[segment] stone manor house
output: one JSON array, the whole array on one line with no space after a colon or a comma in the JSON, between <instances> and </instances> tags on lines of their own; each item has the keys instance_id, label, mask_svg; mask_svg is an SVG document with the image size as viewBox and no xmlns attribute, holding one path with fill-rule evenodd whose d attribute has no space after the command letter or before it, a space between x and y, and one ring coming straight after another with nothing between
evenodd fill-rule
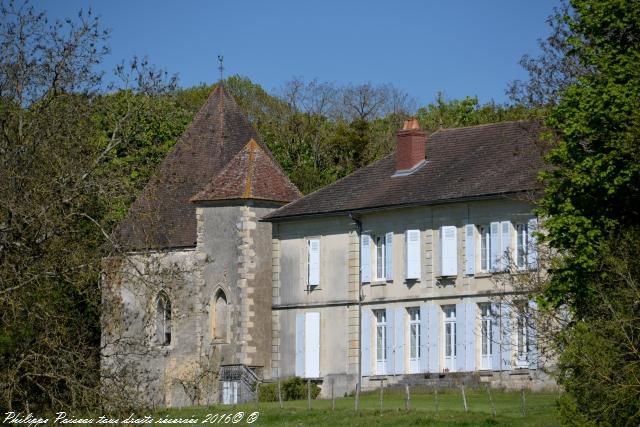
<instances>
[{"instance_id":1,"label":"stone manor house","mask_svg":"<svg viewBox=\"0 0 640 427\"><path fill-rule=\"evenodd\" d=\"M216 402L233 403L250 398L256 383L297 375L319 383L323 394L352 392L360 381L362 389L377 387L382 379L390 383L441 381L466 377L509 386L541 387L549 383L539 364L535 328L508 304L501 304L494 277L507 269L525 272L537 267L536 220L529 196L540 188L535 176L542 166L537 126L529 122L510 122L436 131L428 137L412 119L398 133L396 152L328 186L303 197L291 183L223 85L218 85L132 207L114 236L126 251L125 255L106 260L103 281L103 376L105 385L126 388L152 405L169 406ZM523 311L536 309L522 294ZM515 290L501 289L502 294L513 294Z\"/></svg>"}]
</instances>

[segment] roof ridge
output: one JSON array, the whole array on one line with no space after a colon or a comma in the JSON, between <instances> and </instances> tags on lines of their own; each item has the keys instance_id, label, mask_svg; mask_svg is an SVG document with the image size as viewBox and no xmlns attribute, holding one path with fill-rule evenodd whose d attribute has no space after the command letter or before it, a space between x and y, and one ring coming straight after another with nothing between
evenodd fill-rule
<instances>
[{"instance_id":1,"label":"roof ridge","mask_svg":"<svg viewBox=\"0 0 640 427\"><path fill-rule=\"evenodd\" d=\"M473 125L454 127L442 128L435 131L430 135L433 135L439 132L459 130L472 128L489 127L489 126L502 125L517 123L524 123L526 122L533 123L536 121L532 119L520 119L518 120L511 120L503 121L488 123L484 123Z\"/></svg>"}]
</instances>

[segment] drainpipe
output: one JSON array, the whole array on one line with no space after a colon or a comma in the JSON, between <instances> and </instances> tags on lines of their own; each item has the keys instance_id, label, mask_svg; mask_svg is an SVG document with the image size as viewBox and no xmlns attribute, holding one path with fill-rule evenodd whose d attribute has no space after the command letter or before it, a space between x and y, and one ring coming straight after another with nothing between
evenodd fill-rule
<instances>
[{"instance_id":1,"label":"drainpipe","mask_svg":"<svg viewBox=\"0 0 640 427\"><path fill-rule=\"evenodd\" d=\"M362 270L361 262L359 259L358 293L358 316L359 320L358 329L358 385L358 391L361 391L362 371L362 343L361 341L362 333ZM362 224L357 215L350 213L349 214L350 219L354 221L356 225L356 229L358 240L358 246L359 248L358 255L361 259L361 250L362 252L361 244Z\"/></svg>"}]
</instances>

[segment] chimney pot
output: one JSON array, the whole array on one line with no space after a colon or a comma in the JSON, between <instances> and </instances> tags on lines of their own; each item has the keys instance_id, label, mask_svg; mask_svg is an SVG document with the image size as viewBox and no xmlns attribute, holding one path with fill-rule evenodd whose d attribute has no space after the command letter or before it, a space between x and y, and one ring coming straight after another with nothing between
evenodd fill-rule
<instances>
[{"instance_id":1,"label":"chimney pot","mask_svg":"<svg viewBox=\"0 0 640 427\"><path fill-rule=\"evenodd\" d=\"M397 133L396 172L410 170L425 160L425 154L427 138L426 133L420 129L419 122L415 117L404 121L403 129Z\"/></svg>"}]
</instances>

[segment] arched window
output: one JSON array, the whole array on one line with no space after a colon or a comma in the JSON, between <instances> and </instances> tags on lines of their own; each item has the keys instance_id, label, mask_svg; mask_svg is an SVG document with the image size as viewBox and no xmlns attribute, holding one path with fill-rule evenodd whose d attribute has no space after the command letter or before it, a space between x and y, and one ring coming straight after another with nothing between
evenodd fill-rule
<instances>
[{"instance_id":1,"label":"arched window","mask_svg":"<svg viewBox=\"0 0 640 427\"><path fill-rule=\"evenodd\" d=\"M222 290L218 290L214 299L214 310L213 339L226 342L228 340L229 312L226 296Z\"/></svg>"},{"instance_id":2,"label":"arched window","mask_svg":"<svg viewBox=\"0 0 640 427\"><path fill-rule=\"evenodd\" d=\"M163 292L158 294L156 302L156 337L157 341L160 345L167 346L171 344L171 303L167 295Z\"/></svg>"}]
</instances>

